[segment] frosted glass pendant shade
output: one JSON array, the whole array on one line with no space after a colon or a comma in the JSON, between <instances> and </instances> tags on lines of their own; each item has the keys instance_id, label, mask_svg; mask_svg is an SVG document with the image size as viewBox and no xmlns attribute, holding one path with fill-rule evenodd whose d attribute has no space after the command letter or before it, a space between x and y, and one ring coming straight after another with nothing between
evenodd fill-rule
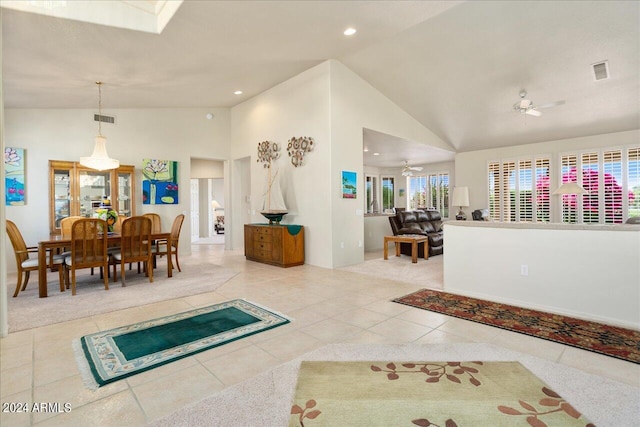
<instances>
[{"instance_id":1,"label":"frosted glass pendant shade","mask_svg":"<svg viewBox=\"0 0 640 427\"><path fill-rule=\"evenodd\" d=\"M80 157L80 164L86 167L102 171L103 170L117 169L120 164L118 160L110 158L109 157L106 150L106 138L100 135L95 137L95 144L93 152L90 157Z\"/></svg>"},{"instance_id":2,"label":"frosted glass pendant shade","mask_svg":"<svg viewBox=\"0 0 640 427\"><path fill-rule=\"evenodd\" d=\"M585 194L589 192L581 186L575 182L565 182L557 189L552 193L553 195L580 194Z\"/></svg>"}]
</instances>

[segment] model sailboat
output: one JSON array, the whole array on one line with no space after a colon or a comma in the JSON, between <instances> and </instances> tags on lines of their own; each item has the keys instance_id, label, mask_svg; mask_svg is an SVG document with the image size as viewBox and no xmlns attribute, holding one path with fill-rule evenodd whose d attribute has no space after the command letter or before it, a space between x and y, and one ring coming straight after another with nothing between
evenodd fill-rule
<instances>
[{"instance_id":1,"label":"model sailboat","mask_svg":"<svg viewBox=\"0 0 640 427\"><path fill-rule=\"evenodd\" d=\"M272 174L272 169L270 164L268 170L267 188L264 197L263 207L261 214L268 219L270 224L274 223L279 224L282 219L282 217L288 213L280 187L278 176L278 170Z\"/></svg>"}]
</instances>

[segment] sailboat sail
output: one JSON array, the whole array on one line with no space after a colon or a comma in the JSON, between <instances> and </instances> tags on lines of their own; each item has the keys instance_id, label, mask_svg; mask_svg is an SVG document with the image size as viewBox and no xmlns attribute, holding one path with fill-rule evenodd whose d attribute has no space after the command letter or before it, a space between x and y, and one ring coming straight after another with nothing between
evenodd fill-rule
<instances>
[{"instance_id":1,"label":"sailboat sail","mask_svg":"<svg viewBox=\"0 0 640 427\"><path fill-rule=\"evenodd\" d=\"M269 167L269 178L267 182L267 188L264 196L263 207L263 212L287 212L287 210L279 183L278 174L278 170L272 175Z\"/></svg>"}]
</instances>

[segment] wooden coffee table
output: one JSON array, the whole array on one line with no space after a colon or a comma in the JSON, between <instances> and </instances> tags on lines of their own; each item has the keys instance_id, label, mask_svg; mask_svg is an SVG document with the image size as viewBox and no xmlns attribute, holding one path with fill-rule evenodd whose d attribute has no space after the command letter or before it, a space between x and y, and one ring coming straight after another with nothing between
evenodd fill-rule
<instances>
[{"instance_id":1,"label":"wooden coffee table","mask_svg":"<svg viewBox=\"0 0 640 427\"><path fill-rule=\"evenodd\" d=\"M399 257L401 253L400 248L400 243L411 243L412 247L412 263L417 263L418 249L418 243L424 243L424 260L428 259L428 237L424 235L408 234L403 235L385 236L384 239L384 259L388 260L388 242L395 242L396 256Z\"/></svg>"}]
</instances>

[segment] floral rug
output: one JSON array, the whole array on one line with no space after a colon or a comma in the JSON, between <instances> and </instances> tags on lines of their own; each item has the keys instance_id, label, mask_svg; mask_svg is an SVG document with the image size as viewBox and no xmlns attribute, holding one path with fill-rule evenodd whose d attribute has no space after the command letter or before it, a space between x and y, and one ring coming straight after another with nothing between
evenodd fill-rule
<instances>
[{"instance_id":1,"label":"floral rug","mask_svg":"<svg viewBox=\"0 0 640 427\"><path fill-rule=\"evenodd\" d=\"M622 328L565 316L443 292L423 289L392 301L395 302L468 320L513 331L599 353L635 363L640 364L640 331Z\"/></svg>"},{"instance_id":2,"label":"floral rug","mask_svg":"<svg viewBox=\"0 0 640 427\"><path fill-rule=\"evenodd\" d=\"M130 376L221 345L289 323L289 319L244 300L237 299L231 301L217 304L185 312L87 335L73 342L75 354L85 385L93 389Z\"/></svg>"},{"instance_id":3,"label":"floral rug","mask_svg":"<svg viewBox=\"0 0 640 427\"><path fill-rule=\"evenodd\" d=\"M439 426L443 427L468 426L531 426L535 427L556 426L594 426L568 402L518 362L400 362L396 361L378 362L348 362L302 361L300 368L295 394L290 413L289 426L302 427L325 426Z\"/></svg>"}]
</instances>

